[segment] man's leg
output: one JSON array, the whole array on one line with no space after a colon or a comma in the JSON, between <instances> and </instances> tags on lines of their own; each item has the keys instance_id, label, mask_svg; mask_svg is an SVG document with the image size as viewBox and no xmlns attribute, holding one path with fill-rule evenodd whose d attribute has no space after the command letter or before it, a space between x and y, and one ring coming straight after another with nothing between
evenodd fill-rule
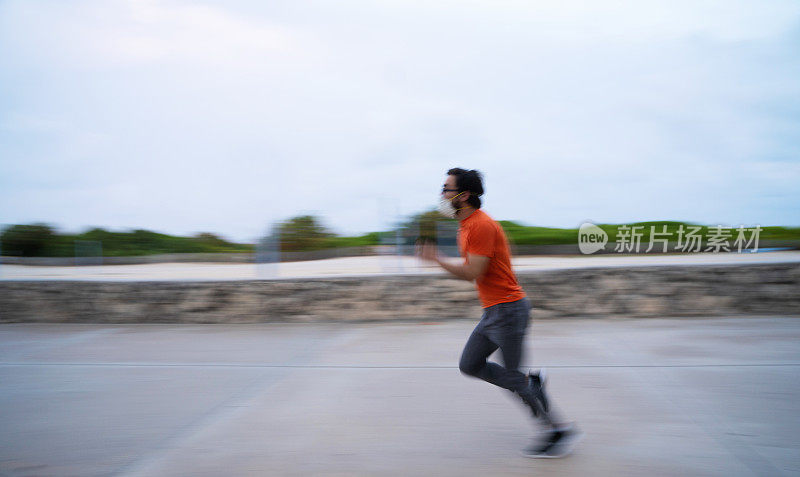
<instances>
[{"instance_id":1,"label":"man's leg","mask_svg":"<svg viewBox=\"0 0 800 477\"><path fill-rule=\"evenodd\" d=\"M527 328L529 316L528 301L506 303L487 308L481 321L468 340L461 357L459 368L463 373L483 380L516 393L531 410L534 416L542 420L545 425L551 427L560 422L551 409L541 381L535 376L529 377L518 370L523 354L525 332ZM500 348L505 366L486 360L497 348Z\"/></svg>"},{"instance_id":2,"label":"man's leg","mask_svg":"<svg viewBox=\"0 0 800 477\"><path fill-rule=\"evenodd\" d=\"M482 334L478 327L475 328L464 347L459 364L460 371L466 375L478 378L493 384L498 385L498 378L502 373L504 369L495 363L487 362L487 359L499 346Z\"/></svg>"},{"instance_id":3,"label":"man's leg","mask_svg":"<svg viewBox=\"0 0 800 477\"><path fill-rule=\"evenodd\" d=\"M475 329L465 345L459 365L460 370L467 375L479 378L490 383L517 393L525 393L528 386L528 381L526 376L518 370L523 348L524 330L527 323L527 308L524 323L520 323L521 317L515 315L519 310L497 306L488 308L481 322ZM504 366L486 360L499 347L503 356Z\"/></svg>"},{"instance_id":4,"label":"man's leg","mask_svg":"<svg viewBox=\"0 0 800 477\"><path fill-rule=\"evenodd\" d=\"M533 415L543 421L545 425L552 426L553 422L550 415L549 401L546 397L543 384L538 375L527 376L518 370L524 351L524 340L529 318L529 307L527 301L522 301L509 303L502 311L504 315L501 322L503 326L494 331L495 339L500 342L500 347L507 373L505 378L510 385L506 387L519 395L523 402L531 408Z\"/></svg>"},{"instance_id":5,"label":"man's leg","mask_svg":"<svg viewBox=\"0 0 800 477\"><path fill-rule=\"evenodd\" d=\"M543 372L525 376L526 386L522 392L518 392L524 403L530 407L533 413L548 429L543 440L524 450L524 456L537 458L548 457L562 457L570 453L582 434L573 424L565 420L561 414L552 406L545 392L545 382ZM516 323L516 328L511 327L509 332L503 336L503 342L500 347L507 368L516 370L522 358L525 332L527 328L529 308L526 301L524 309L509 305L513 310L514 317L509 319L509 323Z\"/></svg>"}]
</instances>

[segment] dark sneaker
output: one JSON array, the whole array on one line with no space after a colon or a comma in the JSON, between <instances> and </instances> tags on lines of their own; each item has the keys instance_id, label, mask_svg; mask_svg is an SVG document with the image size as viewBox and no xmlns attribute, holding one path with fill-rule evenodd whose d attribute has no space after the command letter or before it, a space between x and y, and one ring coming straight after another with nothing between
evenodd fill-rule
<instances>
[{"instance_id":1,"label":"dark sneaker","mask_svg":"<svg viewBox=\"0 0 800 477\"><path fill-rule=\"evenodd\" d=\"M558 458L563 457L571 453L578 441L583 437L583 433L578 430L573 424L565 427L555 429L548 432L541 441L523 450L523 456L531 458Z\"/></svg>"}]
</instances>

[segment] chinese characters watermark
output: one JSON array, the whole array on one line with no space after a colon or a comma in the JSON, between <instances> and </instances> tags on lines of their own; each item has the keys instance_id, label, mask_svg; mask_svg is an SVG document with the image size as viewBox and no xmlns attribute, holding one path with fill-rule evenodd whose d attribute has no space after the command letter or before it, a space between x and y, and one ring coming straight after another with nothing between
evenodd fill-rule
<instances>
[{"instance_id":1,"label":"chinese characters watermark","mask_svg":"<svg viewBox=\"0 0 800 477\"><path fill-rule=\"evenodd\" d=\"M737 229L720 225L707 228L703 234L703 226L686 225L680 224L677 230L669 231L667 225L661 225L660 230L655 226L649 226L649 235L645 237L645 225L630 226L626 225L617 226L616 240L613 252L621 253L640 253L646 244L645 254L655 250L666 254L670 249L670 241L675 243L670 251L687 253L708 252L716 253L736 251L741 254L745 249L757 253L760 233L762 229L759 225L749 228L740 225ZM608 233L596 225L586 222L580 226L578 234L578 245L582 254L591 254L604 249L608 242Z\"/></svg>"}]
</instances>

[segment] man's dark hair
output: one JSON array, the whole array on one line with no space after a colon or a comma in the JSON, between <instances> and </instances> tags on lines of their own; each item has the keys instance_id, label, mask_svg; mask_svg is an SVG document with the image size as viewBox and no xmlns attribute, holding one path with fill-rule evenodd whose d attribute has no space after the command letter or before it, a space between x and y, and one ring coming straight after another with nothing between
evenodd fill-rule
<instances>
[{"instance_id":1,"label":"man's dark hair","mask_svg":"<svg viewBox=\"0 0 800 477\"><path fill-rule=\"evenodd\" d=\"M469 205L477 209L481 208L481 199L479 198L484 192L482 181L482 177L479 171L475 170L467 170L460 168L452 168L446 173L456 177L456 186L459 192L468 191L470 195L467 201Z\"/></svg>"}]
</instances>

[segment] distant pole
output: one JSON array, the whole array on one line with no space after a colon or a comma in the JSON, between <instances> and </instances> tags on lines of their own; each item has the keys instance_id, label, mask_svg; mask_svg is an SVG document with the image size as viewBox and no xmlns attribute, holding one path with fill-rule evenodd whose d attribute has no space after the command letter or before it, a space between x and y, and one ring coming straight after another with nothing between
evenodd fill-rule
<instances>
[{"instance_id":1,"label":"distant pole","mask_svg":"<svg viewBox=\"0 0 800 477\"><path fill-rule=\"evenodd\" d=\"M268 279L276 278L278 275L278 269L281 258L281 249L279 227L272 227L268 233L257 242L255 259L256 265L256 274L259 278Z\"/></svg>"},{"instance_id":2,"label":"distant pole","mask_svg":"<svg viewBox=\"0 0 800 477\"><path fill-rule=\"evenodd\" d=\"M458 227L454 222L442 220L436 222L437 230L437 243L439 251L444 255L448 257L458 257L457 236L457 229Z\"/></svg>"},{"instance_id":3,"label":"distant pole","mask_svg":"<svg viewBox=\"0 0 800 477\"><path fill-rule=\"evenodd\" d=\"M90 241L76 240L74 244L74 252L75 250L74 263L76 266L87 265L102 265L103 261L102 246L102 241Z\"/></svg>"},{"instance_id":4,"label":"distant pole","mask_svg":"<svg viewBox=\"0 0 800 477\"><path fill-rule=\"evenodd\" d=\"M398 228L396 231L395 244L395 253L397 257L397 262L398 270L401 274L403 271L403 236L402 229Z\"/></svg>"}]
</instances>

